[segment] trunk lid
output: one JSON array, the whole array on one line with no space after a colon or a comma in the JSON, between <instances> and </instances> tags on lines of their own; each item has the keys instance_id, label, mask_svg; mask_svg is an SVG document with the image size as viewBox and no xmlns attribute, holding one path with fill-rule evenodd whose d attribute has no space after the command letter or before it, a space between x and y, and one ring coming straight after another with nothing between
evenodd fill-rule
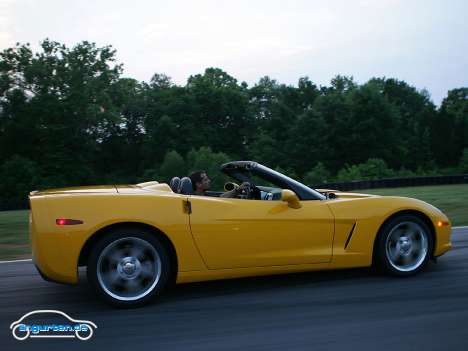
<instances>
[{"instance_id":1,"label":"trunk lid","mask_svg":"<svg viewBox=\"0 0 468 351\"><path fill-rule=\"evenodd\" d=\"M89 193L87 194L98 193L117 193L116 185L105 185L103 186L84 186L76 187L60 188L41 190L36 190L31 192L29 196L57 195L58 194L84 194Z\"/></svg>"}]
</instances>

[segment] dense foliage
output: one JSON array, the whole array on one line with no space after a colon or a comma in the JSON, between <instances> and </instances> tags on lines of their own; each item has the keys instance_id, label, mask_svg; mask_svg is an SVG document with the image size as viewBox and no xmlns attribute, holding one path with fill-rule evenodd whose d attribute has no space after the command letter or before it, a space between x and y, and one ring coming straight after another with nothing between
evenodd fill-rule
<instances>
[{"instance_id":1,"label":"dense foliage","mask_svg":"<svg viewBox=\"0 0 468 351\"><path fill-rule=\"evenodd\" d=\"M419 90L398 79L375 78L360 86L349 77L338 76L332 79L330 86L317 87L308 77L301 78L296 86L282 84L266 76L250 87L218 68L207 68L204 73L190 76L185 86L176 85L165 74L155 74L149 83L122 77L122 65L115 62L115 51L110 47L96 47L94 43L83 42L71 48L46 39L37 53L28 46L19 44L0 53L0 208L23 207L29 190L41 188L102 183L127 183L153 179L166 180L175 175L183 175L194 169L206 169L214 177L219 164L232 159L252 159L314 184L334 180L371 179L383 177L445 173L467 172L468 146L468 88L450 90L439 109L432 103L427 92ZM223 179L215 177L215 184L220 185Z\"/></svg>"}]
</instances>

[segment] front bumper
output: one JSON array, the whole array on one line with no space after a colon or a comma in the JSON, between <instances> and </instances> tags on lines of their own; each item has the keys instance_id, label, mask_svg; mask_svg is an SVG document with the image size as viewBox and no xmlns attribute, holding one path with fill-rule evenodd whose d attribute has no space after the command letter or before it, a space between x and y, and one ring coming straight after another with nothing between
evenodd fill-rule
<instances>
[{"instance_id":1,"label":"front bumper","mask_svg":"<svg viewBox=\"0 0 468 351\"><path fill-rule=\"evenodd\" d=\"M446 226L438 227L436 223L435 228L435 245L433 257L438 257L449 251L452 248L451 237L452 228L450 224Z\"/></svg>"}]
</instances>

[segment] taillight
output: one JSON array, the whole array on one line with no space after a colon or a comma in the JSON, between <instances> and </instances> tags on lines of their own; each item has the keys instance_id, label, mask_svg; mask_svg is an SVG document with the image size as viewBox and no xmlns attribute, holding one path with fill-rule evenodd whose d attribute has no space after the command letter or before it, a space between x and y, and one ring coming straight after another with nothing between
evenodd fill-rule
<instances>
[{"instance_id":1,"label":"taillight","mask_svg":"<svg viewBox=\"0 0 468 351\"><path fill-rule=\"evenodd\" d=\"M58 218L60 219L56 219L56 224L59 225L74 225L83 224L83 221L81 220L72 219Z\"/></svg>"}]
</instances>

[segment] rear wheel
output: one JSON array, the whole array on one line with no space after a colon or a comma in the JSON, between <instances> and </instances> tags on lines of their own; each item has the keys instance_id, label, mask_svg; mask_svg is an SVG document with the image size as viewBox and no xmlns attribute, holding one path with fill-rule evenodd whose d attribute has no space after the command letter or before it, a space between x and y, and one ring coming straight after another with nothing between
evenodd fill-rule
<instances>
[{"instance_id":1,"label":"rear wheel","mask_svg":"<svg viewBox=\"0 0 468 351\"><path fill-rule=\"evenodd\" d=\"M159 295L167 284L171 270L169 257L166 249L153 233L141 229L129 227L116 229L101 239L93 248L90 255L87 268L88 281L100 298L117 307L134 307L143 305L151 301L155 296Z\"/></svg>"},{"instance_id":2,"label":"rear wheel","mask_svg":"<svg viewBox=\"0 0 468 351\"><path fill-rule=\"evenodd\" d=\"M406 276L414 274L422 270L429 260L433 247L433 239L428 225L422 220L416 216L412 215L403 215L394 218L388 222L381 228L376 244L376 254L375 259L377 264L384 272L398 276Z\"/></svg>"}]
</instances>

